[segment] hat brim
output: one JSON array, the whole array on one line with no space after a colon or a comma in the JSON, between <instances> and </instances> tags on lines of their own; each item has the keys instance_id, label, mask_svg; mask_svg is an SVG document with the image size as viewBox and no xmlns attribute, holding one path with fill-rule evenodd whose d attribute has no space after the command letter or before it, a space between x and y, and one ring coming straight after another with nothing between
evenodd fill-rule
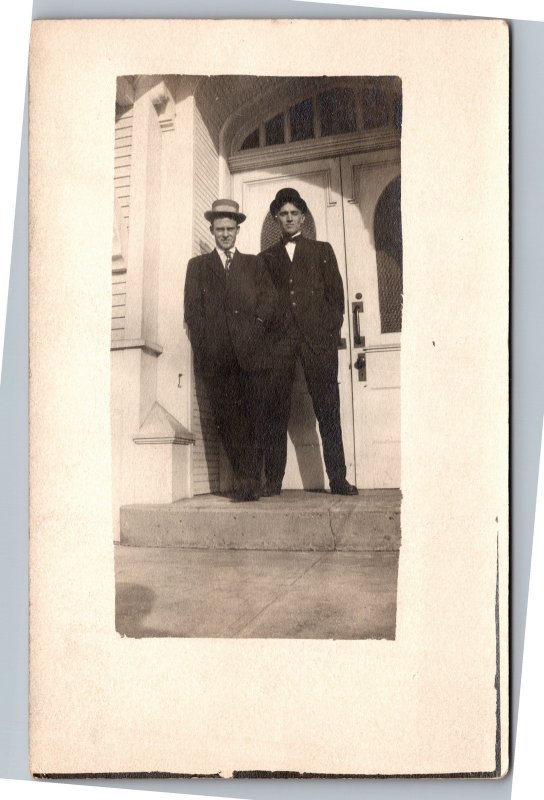
<instances>
[{"instance_id":1,"label":"hat brim","mask_svg":"<svg viewBox=\"0 0 544 800\"><path fill-rule=\"evenodd\" d=\"M246 215L241 213L229 212L220 212L205 211L204 216L207 221L212 222L218 218L232 218L239 224L246 220Z\"/></svg>"}]
</instances>

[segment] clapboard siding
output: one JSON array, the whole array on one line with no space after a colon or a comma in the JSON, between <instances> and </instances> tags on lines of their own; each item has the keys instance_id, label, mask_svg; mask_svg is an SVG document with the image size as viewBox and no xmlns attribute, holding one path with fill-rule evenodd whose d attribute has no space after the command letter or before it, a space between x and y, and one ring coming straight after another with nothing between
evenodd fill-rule
<instances>
[{"instance_id":1,"label":"clapboard siding","mask_svg":"<svg viewBox=\"0 0 544 800\"><path fill-rule=\"evenodd\" d=\"M212 241L209 230L209 224L204 218L204 212L210 208L213 201L218 195L218 152L214 136L215 131L203 117L201 107L208 108L208 102L197 103L195 111L194 136L194 186L193 190L194 210L193 254L198 255L211 250ZM193 494L204 494L219 490L219 475L220 447L211 409L202 382L195 377L193 397L192 431L195 437L193 449Z\"/></svg>"},{"instance_id":2,"label":"clapboard siding","mask_svg":"<svg viewBox=\"0 0 544 800\"><path fill-rule=\"evenodd\" d=\"M193 252L198 255L211 249L211 239L209 231L209 224L204 218L204 212L211 207L211 204L218 194L218 154L211 136L197 108L195 115L194 203L195 220L193 246Z\"/></svg>"},{"instance_id":3,"label":"clapboard siding","mask_svg":"<svg viewBox=\"0 0 544 800\"><path fill-rule=\"evenodd\" d=\"M112 274L112 319L111 323L112 333L112 340L118 340L124 338L126 308L126 274Z\"/></svg>"},{"instance_id":4,"label":"clapboard siding","mask_svg":"<svg viewBox=\"0 0 544 800\"><path fill-rule=\"evenodd\" d=\"M130 200L130 177L132 152L133 108L131 107L117 114L116 119L114 165L114 185L115 195L123 211L123 216L128 230L129 224Z\"/></svg>"},{"instance_id":5,"label":"clapboard siding","mask_svg":"<svg viewBox=\"0 0 544 800\"><path fill-rule=\"evenodd\" d=\"M130 186L132 155L133 107L117 112L115 128L114 165L114 190L115 202L121 210L121 218L128 236L130 209ZM124 273L114 273L112 277L112 319L111 324L112 340L124 339L126 310L126 277Z\"/></svg>"}]
</instances>

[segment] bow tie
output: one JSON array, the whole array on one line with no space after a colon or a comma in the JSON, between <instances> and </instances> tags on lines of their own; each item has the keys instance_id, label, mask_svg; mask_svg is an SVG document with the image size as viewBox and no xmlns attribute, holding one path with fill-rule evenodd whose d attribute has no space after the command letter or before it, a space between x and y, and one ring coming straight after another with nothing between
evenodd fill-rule
<instances>
[{"instance_id":1,"label":"bow tie","mask_svg":"<svg viewBox=\"0 0 544 800\"><path fill-rule=\"evenodd\" d=\"M301 236L301 234L296 234L298 235L288 236L284 236L283 239L283 244L291 243L295 243L295 244L300 240Z\"/></svg>"}]
</instances>

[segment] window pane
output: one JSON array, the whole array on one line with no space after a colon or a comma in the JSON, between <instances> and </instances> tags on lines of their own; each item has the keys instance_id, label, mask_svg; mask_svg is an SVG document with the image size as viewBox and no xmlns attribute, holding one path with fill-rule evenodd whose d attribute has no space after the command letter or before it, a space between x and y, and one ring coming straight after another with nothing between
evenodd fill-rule
<instances>
[{"instance_id":1,"label":"window pane","mask_svg":"<svg viewBox=\"0 0 544 800\"><path fill-rule=\"evenodd\" d=\"M403 278L402 230L401 219L401 189L400 178L396 178L388 185L382 194L376 206L374 222L374 232L376 251L379 300L382 333L396 332L401 331Z\"/></svg>"},{"instance_id":2,"label":"window pane","mask_svg":"<svg viewBox=\"0 0 544 800\"><path fill-rule=\"evenodd\" d=\"M363 125L365 129L369 129L386 126L388 122L388 107L386 94L381 90L375 87L368 87L363 90Z\"/></svg>"},{"instance_id":3,"label":"window pane","mask_svg":"<svg viewBox=\"0 0 544 800\"><path fill-rule=\"evenodd\" d=\"M329 91L324 92L319 95L319 109L321 125L321 135L325 136L337 134L356 132L356 123L355 100L352 90L348 89L334 89Z\"/></svg>"},{"instance_id":4,"label":"window pane","mask_svg":"<svg viewBox=\"0 0 544 800\"><path fill-rule=\"evenodd\" d=\"M259 129L256 129L245 138L241 146L241 150L251 149L259 147Z\"/></svg>"},{"instance_id":5,"label":"window pane","mask_svg":"<svg viewBox=\"0 0 544 800\"><path fill-rule=\"evenodd\" d=\"M265 143L268 147L270 145L284 144L284 114L279 114L265 124Z\"/></svg>"},{"instance_id":6,"label":"window pane","mask_svg":"<svg viewBox=\"0 0 544 800\"><path fill-rule=\"evenodd\" d=\"M296 141L313 138L314 134L313 119L313 103L311 97L290 108L289 113L290 122L291 140Z\"/></svg>"}]
</instances>

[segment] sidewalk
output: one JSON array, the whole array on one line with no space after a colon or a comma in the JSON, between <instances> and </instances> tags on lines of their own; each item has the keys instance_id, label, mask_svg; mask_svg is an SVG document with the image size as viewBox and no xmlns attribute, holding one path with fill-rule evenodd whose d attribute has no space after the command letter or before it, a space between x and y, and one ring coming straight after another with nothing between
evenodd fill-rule
<instances>
[{"instance_id":1,"label":"sidewalk","mask_svg":"<svg viewBox=\"0 0 544 800\"><path fill-rule=\"evenodd\" d=\"M232 550L195 550L159 547L134 547L117 545L115 553L117 591L116 626L119 633L131 637L167 636L188 637L394 639L395 631L398 552L303 552Z\"/></svg>"}]
</instances>

